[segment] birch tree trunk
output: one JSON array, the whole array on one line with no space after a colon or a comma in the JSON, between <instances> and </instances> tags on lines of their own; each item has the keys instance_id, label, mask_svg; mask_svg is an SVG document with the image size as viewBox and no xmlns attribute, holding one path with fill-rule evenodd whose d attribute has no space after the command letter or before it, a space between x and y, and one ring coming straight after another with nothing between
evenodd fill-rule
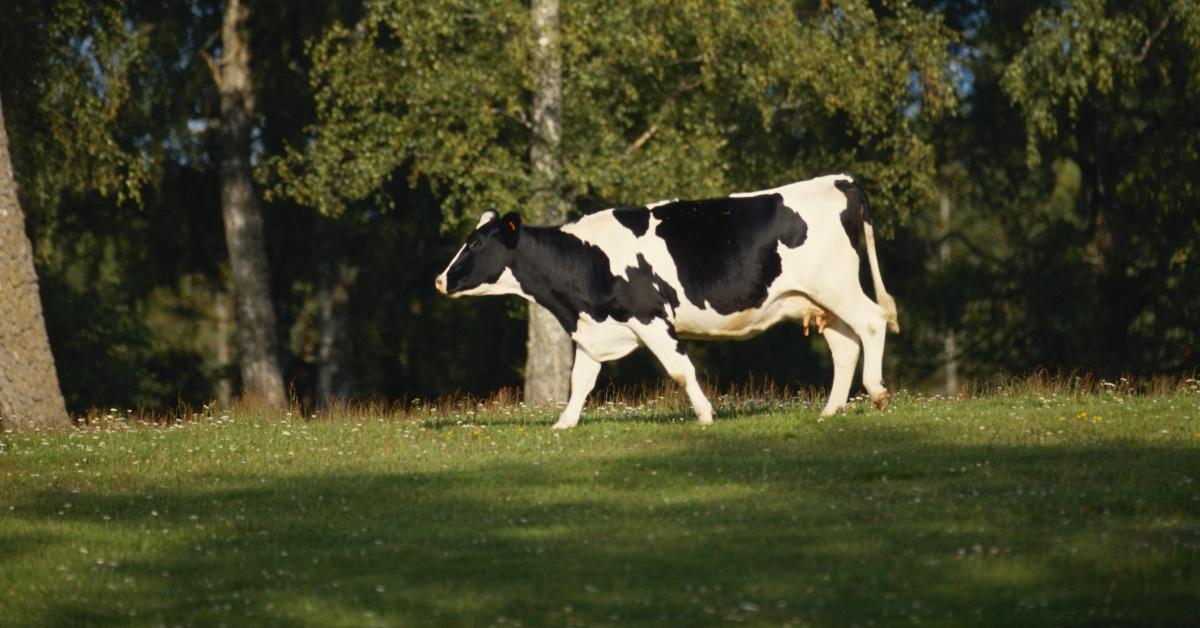
<instances>
[{"instance_id":1,"label":"birch tree trunk","mask_svg":"<svg viewBox=\"0 0 1200 628\"><path fill-rule=\"evenodd\" d=\"M19 202L2 107L0 102L0 427L3 431L70 426L70 419L66 411L45 326L31 244L26 234L24 215Z\"/></svg>"},{"instance_id":2,"label":"birch tree trunk","mask_svg":"<svg viewBox=\"0 0 1200 628\"><path fill-rule=\"evenodd\" d=\"M320 310L320 341L318 349L317 396L322 406L328 408L334 403L348 401L354 380L350 374L350 362L354 354L354 344L350 329L350 291L359 275L359 269L337 255L342 239L337 237L337 227L329 224L328 219L318 219L318 242L314 249L320 257L317 272L317 304Z\"/></svg>"},{"instance_id":3,"label":"birch tree trunk","mask_svg":"<svg viewBox=\"0 0 1200 628\"><path fill-rule=\"evenodd\" d=\"M956 346L956 336L953 326L948 325L944 333L943 342L944 367L945 371L945 394L949 396L957 395L959 391L958 374L958 360ZM948 194L944 191L940 193L939 211L944 234L948 234L950 230L951 202ZM950 244L948 238L943 237L939 252L939 262L944 269L948 265L950 260Z\"/></svg>"},{"instance_id":4,"label":"birch tree trunk","mask_svg":"<svg viewBox=\"0 0 1200 628\"><path fill-rule=\"evenodd\" d=\"M531 7L535 44L533 62L536 82L532 106L533 134L530 153L534 210L542 211L541 221L553 224L564 221L567 204L563 196L560 150L562 127L562 68L558 0L533 0ZM574 352L572 342L556 319L540 305L530 305L525 383L525 399L529 403L565 402L568 396Z\"/></svg>"},{"instance_id":5,"label":"birch tree trunk","mask_svg":"<svg viewBox=\"0 0 1200 628\"><path fill-rule=\"evenodd\" d=\"M279 365L275 315L270 293L269 270L264 241L262 213L253 187L250 157L250 132L255 103L250 68L250 54L246 21L250 12L237 0L227 0L224 11L221 40L222 54L213 72L220 96L221 125L219 144L219 170L223 219L230 258L237 312L239 361L245 393L271 406L281 407L286 401L282 372Z\"/></svg>"},{"instance_id":6,"label":"birch tree trunk","mask_svg":"<svg viewBox=\"0 0 1200 628\"><path fill-rule=\"evenodd\" d=\"M219 407L225 409L230 407L233 397L233 379L232 375L233 361L233 353L230 341L230 337L233 330L232 319L233 319L229 296L223 289L218 289L214 296L214 311L216 323L215 346L217 375L214 390Z\"/></svg>"}]
</instances>

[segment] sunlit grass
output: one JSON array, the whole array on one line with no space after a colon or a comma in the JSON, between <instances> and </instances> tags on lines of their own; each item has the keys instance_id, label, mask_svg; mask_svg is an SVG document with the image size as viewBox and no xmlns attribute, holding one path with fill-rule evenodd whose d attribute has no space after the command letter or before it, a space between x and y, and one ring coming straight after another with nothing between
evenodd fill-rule
<instances>
[{"instance_id":1,"label":"sunlit grass","mask_svg":"<svg viewBox=\"0 0 1200 628\"><path fill-rule=\"evenodd\" d=\"M292 410L291 416L246 408L225 413L208 408L152 426L116 409L91 416L92 425L67 433L0 436L0 622L12 625L249 625L714 624L732 621L772 625L937 623L970 624L1191 623L1200 604L1200 385L1187 381L1149 396L1128 384L1029 386L966 400L900 394L884 415L858 404L842 416L818 419L819 398L737 392L719 398L716 426L700 428L674 392L644 391L632 401L601 393L576 430L551 432L552 412L522 407L508 399L344 408L326 416Z\"/></svg>"}]
</instances>

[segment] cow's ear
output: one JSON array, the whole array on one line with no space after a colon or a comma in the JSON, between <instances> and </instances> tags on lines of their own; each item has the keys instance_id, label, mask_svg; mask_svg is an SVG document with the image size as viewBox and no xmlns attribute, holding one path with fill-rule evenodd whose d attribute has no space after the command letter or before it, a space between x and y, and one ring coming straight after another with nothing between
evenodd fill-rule
<instances>
[{"instance_id":1,"label":"cow's ear","mask_svg":"<svg viewBox=\"0 0 1200 628\"><path fill-rule=\"evenodd\" d=\"M498 218L499 214L494 208L488 208L482 215L476 227L478 229Z\"/></svg>"},{"instance_id":2,"label":"cow's ear","mask_svg":"<svg viewBox=\"0 0 1200 628\"><path fill-rule=\"evenodd\" d=\"M509 212L501 218L500 231L500 237L505 244L510 247L515 246L520 233L521 223L521 219L519 214L515 212Z\"/></svg>"}]
</instances>

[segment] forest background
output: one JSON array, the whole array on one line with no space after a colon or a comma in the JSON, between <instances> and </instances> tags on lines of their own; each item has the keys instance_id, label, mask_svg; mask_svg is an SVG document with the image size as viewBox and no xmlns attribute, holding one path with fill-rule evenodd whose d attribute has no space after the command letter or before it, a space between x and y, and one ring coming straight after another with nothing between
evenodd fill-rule
<instances>
[{"instance_id":1,"label":"forest background","mask_svg":"<svg viewBox=\"0 0 1200 628\"><path fill-rule=\"evenodd\" d=\"M885 374L893 385L937 392L1041 368L1111 377L1194 372L1200 316L1200 11L1192 0L1033 2L698 1L336 1L7 1L0 13L0 120L5 128L0 267L0 378L19 382L27 359L10 357L26 329L19 258L29 257L65 408L76 415L100 406L160 410L229 399L245 388L266 399L282 394L313 404L335 399L415 400L522 385L526 361L527 309L514 299L446 300L431 284L485 207L521 211L533 223L616 205L759 189L834 172L851 172L871 194L884 276L900 307L901 335L889 337ZM822 342L782 325L750 341L688 344L699 369L717 387L765 378L789 386L826 386L832 369ZM658 366L641 353L606 368L600 382L637 383L658 376ZM20 250L20 225L32 248Z\"/></svg>"}]
</instances>

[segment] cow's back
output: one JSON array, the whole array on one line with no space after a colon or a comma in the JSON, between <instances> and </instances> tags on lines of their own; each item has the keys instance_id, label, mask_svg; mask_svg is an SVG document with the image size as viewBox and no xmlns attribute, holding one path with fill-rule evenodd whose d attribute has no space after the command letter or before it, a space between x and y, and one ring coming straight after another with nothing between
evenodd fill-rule
<instances>
[{"instance_id":1,"label":"cow's back","mask_svg":"<svg viewBox=\"0 0 1200 628\"><path fill-rule=\"evenodd\" d=\"M613 275L626 276L633 269L648 267L664 286L670 286L677 325L681 334L693 336L731 337L753 335L783 318L799 318L818 309L802 292L803 276L817 267L833 248L841 256L854 255L838 216L846 207L846 197L834 184L850 179L843 175L833 175L758 192L737 194L715 199L666 201L646 206L622 207L601 211L564 226L564 230L607 251Z\"/></svg>"}]
</instances>

